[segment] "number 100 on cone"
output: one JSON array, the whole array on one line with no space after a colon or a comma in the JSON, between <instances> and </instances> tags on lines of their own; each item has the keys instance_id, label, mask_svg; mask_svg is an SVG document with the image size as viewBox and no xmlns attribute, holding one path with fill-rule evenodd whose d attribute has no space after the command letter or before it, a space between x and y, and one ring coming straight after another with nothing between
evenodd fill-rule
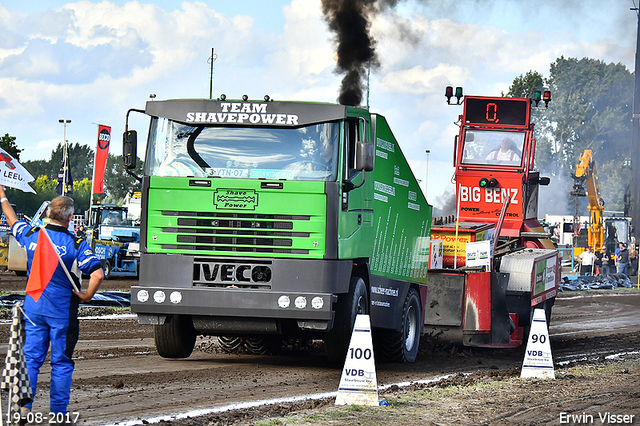
<instances>
[{"instance_id":1,"label":"number 100 on cone","mask_svg":"<svg viewBox=\"0 0 640 426\"><path fill-rule=\"evenodd\" d=\"M372 340L371 335L370 319L368 315L358 315L356 319L340 382L335 404L340 405L352 404L378 406L378 391Z\"/></svg>"}]
</instances>

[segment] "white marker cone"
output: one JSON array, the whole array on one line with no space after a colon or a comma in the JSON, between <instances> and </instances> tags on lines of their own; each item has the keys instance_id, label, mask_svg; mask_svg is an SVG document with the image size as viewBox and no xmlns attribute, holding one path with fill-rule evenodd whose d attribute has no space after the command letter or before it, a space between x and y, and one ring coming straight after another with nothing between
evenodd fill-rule
<instances>
[{"instance_id":1,"label":"white marker cone","mask_svg":"<svg viewBox=\"0 0 640 426\"><path fill-rule=\"evenodd\" d=\"M338 392L336 398L335 405L344 405L351 404L369 406L379 406L376 372L371 332L370 319L368 315L357 315L339 386Z\"/></svg>"},{"instance_id":2,"label":"white marker cone","mask_svg":"<svg viewBox=\"0 0 640 426\"><path fill-rule=\"evenodd\" d=\"M548 329L547 327L545 311L542 309L535 309L531 326L520 378L550 378L555 379L553 360L550 346Z\"/></svg>"}]
</instances>

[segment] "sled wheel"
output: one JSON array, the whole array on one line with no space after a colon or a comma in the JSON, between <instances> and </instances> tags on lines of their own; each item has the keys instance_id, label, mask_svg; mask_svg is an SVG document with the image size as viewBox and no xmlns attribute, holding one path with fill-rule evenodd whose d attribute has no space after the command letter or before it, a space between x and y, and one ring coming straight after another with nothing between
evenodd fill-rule
<instances>
[{"instance_id":1,"label":"sled wheel","mask_svg":"<svg viewBox=\"0 0 640 426\"><path fill-rule=\"evenodd\" d=\"M245 338L237 337L218 336L218 341L223 351L230 354L235 354L239 353L240 349L243 347Z\"/></svg>"},{"instance_id":2,"label":"sled wheel","mask_svg":"<svg viewBox=\"0 0 640 426\"><path fill-rule=\"evenodd\" d=\"M256 355L264 355L271 354L276 352L278 348L278 341L281 339L276 339L272 337L264 337L260 338L245 338L244 346L249 353Z\"/></svg>"},{"instance_id":3,"label":"sled wheel","mask_svg":"<svg viewBox=\"0 0 640 426\"><path fill-rule=\"evenodd\" d=\"M190 356L194 348L197 335L190 317L178 315L173 315L162 325L158 325L154 326L154 335L155 345L159 355L164 358L186 358Z\"/></svg>"},{"instance_id":4,"label":"sled wheel","mask_svg":"<svg viewBox=\"0 0 640 426\"><path fill-rule=\"evenodd\" d=\"M388 329L380 329L376 330L375 348L380 356L382 361L404 363L409 363L414 362L417 356L421 338L420 334L421 328L420 320L422 319L420 299L418 293L415 289L410 288L404 303L402 312L401 327L400 331Z\"/></svg>"},{"instance_id":5,"label":"sled wheel","mask_svg":"<svg viewBox=\"0 0 640 426\"><path fill-rule=\"evenodd\" d=\"M355 320L358 314L369 314L369 300L365 283L363 279L359 277L352 277L350 283L350 288L349 293L339 295L336 307L335 318L332 330L327 333L324 338L325 346L325 350L331 364L343 363L345 359L349 344Z\"/></svg>"}]
</instances>

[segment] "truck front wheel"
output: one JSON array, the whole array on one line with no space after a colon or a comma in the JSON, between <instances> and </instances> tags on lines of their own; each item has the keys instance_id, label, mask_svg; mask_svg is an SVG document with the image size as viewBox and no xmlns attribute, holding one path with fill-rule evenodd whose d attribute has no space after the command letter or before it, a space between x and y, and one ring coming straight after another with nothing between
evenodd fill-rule
<instances>
[{"instance_id":1,"label":"truck front wheel","mask_svg":"<svg viewBox=\"0 0 640 426\"><path fill-rule=\"evenodd\" d=\"M178 315L172 315L170 319L163 324L154 326L154 335L155 345L159 355L164 358L186 358L190 356L194 348L197 335L190 317Z\"/></svg>"},{"instance_id":2,"label":"truck front wheel","mask_svg":"<svg viewBox=\"0 0 640 426\"><path fill-rule=\"evenodd\" d=\"M352 277L350 283L350 290L348 294L340 294L336 306L335 318L332 330L327 333L324 339L326 353L331 364L343 363L347 353L355 319L358 314L369 314L369 299L365 283L363 279L359 277Z\"/></svg>"},{"instance_id":3,"label":"truck front wheel","mask_svg":"<svg viewBox=\"0 0 640 426\"><path fill-rule=\"evenodd\" d=\"M414 362L417 356L419 347L421 326L420 321L422 320L420 299L418 293L415 289L410 288L404 303L403 307L400 331L384 329L376 330L376 341L375 339L377 353L381 355L382 361L404 363L409 363Z\"/></svg>"},{"instance_id":4,"label":"truck front wheel","mask_svg":"<svg viewBox=\"0 0 640 426\"><path fill-rule=\"evenodd\" d=\"M104 278L105 280L110 278L111 272L112 267L110 261L107 259L104 259L100 260L103 271Z\"/></svg>"}]
</instances>

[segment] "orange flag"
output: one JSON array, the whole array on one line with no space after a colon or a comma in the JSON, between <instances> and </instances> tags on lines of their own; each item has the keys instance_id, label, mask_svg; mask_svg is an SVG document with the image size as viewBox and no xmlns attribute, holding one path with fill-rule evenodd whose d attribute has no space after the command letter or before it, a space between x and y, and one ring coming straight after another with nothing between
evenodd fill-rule
<instances>
[{"instance_id":1,"label":"orange flag","mask_svg":"<svg viewBox=\"0 0 640 426\"><path fill-rule=\"evenodd\" d=\"M59 263L57 254L49 239L43 232L39 232L37 243L26 288L26 293L32 297L37 302L46 287L50 281Z\"/></svg>"}]
</instances>

